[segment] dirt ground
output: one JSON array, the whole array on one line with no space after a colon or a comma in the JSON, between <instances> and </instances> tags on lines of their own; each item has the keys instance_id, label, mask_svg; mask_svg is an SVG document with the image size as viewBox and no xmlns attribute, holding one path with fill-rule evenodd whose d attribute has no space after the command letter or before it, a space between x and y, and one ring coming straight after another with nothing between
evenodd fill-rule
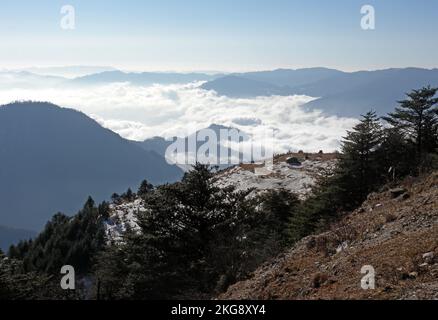
<instances>
[{"instance_id":1,"label":"dirt ground","mask_svg":"<svg viewBox=\"0 0 438 320\"><path fill-rule=\"evenodd\" d=\"M396 189L387 189L375 194L371 194L361 208L347 215L328 232L303 239L288 252L258 269L248 280L234 285L218 299L278 299L282 300L311 299L438 299L438 172L422 178L408 179ZM363 266L371 266L375 272L375 289L362 289L361 280L366 274L361 273Z\"/></svg>"}]
</instances>

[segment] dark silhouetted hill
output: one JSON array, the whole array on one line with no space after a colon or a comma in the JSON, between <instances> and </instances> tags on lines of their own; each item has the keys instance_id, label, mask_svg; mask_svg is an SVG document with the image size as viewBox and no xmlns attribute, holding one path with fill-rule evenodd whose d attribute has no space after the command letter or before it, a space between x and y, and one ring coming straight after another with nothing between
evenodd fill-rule
<instances>
[{"instance_id":1,"label":"dark silhouetted hill","mask_svg":"<svg viewBox=\"0 0 438 320\"><path fill-rule=\"evenodd\" d=\"M164 158L153 152L147 151L109 130L103 128L99 124L82 113L46 103L15 103L0 107L0 224L12 227L39 230L55 212L76 213L90 194L96 201L107 199L115 192L125 192L128 187L136 188L144 178L155 184L177 181L182 175L182 171L177 167L168 165Z\"/></svg>"}]
</instances>

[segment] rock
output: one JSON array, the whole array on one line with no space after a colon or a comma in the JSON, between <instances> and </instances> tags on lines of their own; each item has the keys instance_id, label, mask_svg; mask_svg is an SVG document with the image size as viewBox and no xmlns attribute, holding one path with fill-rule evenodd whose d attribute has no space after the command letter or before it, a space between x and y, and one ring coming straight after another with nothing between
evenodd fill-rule
<instances>
[{"instance_id":1,"label":"rock","mask_svg":"<svg viewBox=\"0 0 438 320\"><path fill-rule=\"evenodd\" d=\"M318 289L322 287L325 283L327 283L329 279L327 275L325 274L318 273L314 275L313 276L312 282L312 286L314 289Z\"/></svg>"},{"instance_id":2,"label":"rock","mask_svg":"<svg viewBox=\"0 0 438 320\"><path fill-rule=\"evenodd\" d=\"M376 198L377 198L378 194L379 193L372 192L374 193L370 193L367 198L367 200L372 200Z\"/></svg>"},{"instance_id":3,"label":"rock","mask_svg":"<svg viewBox=\"0 0 438 320\"><path fill-rule=\"evenodd\" d=\"M383 205L379 203L380 204L376 204L375 207L375 208L379 208L383 206Z\"/></svg>"},{"instance_id":4,"label":"rock","mask_svg":"<svg viewBox=\"0 0 438 320\"><path fill-rule=\"evenodd\" d=\"M423 254L422 258L428 263L432 262L435 256L435 253L433 252L430 252Z\"/></svg>"},{"instance_id":5,"label":"rock","mask_svg":"<svg viewBox=\"0 0 438 320\"><path fill-rule=\"evenodd\" d=\"M400 277L402 281L403 280L406 280L410 278L410 275L408 273L404 272L402 272Z\"/></svg>"},{"instance_id":6,"label":"rock","mask_svg":"<svg viewBox=\"0 0 438 320\"><path fill-rule=\"evenodd\" d=\"M393 291L393 287L389 285L390 286L386 286L383 290L385 292L389 292Z\"/></svg>"},{"instance_id":7,"label":"rock","mask_svg":"<svg viewBox=\"0 0 438 320\"><path fill-rule=\"evenodd\" d=\"M339 253L347 249L348 247L348 242L343 242L342 244L337 247L336 252L337 253Z\"/></svg>"},{"instance_id":8,"label":"rock","mask_svg":"<svg viewBox=\"0 0 438 320\"><path fill-rule=\"evenodd\" d=\"M395 188L390 190L391 196L394 199L399 197L400 196L401 196L407 192L408 191L404 188L400 188L402 187L399 188Z\"/></svg>"},{"instance_id":9,"label":"rock","mask_svg":"<svg viewBox=\"0 0 438 320\"><path fill-rule=\"evenodd\" d=\"M400 196L396 198L396 202L397 201L401 202L406 200L410 198L411 195L409 193L405 193Z\"/></svg>"},{"instance_id":10,"label":"rock","mask_svg":"<svg viewBox=\"0 0 438 320\"><path fill-rule=\"evenodd\" d=\"M410 274L409 272L409 277L410 279L414 279L418 277L418 273L416 272L411 272Z\"/></svg>"}]
</instances>

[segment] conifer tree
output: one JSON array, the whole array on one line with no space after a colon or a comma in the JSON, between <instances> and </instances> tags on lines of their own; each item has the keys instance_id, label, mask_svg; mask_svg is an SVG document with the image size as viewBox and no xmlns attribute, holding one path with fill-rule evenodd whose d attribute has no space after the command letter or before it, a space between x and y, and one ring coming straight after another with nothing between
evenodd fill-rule
<instances>
[{"instance_id":1,"label":"conifer tree","mask_svg":"<svg viewBox=\"0 0 438 320\"><path fill-rule=\"evenodd\" d=\"M363 116L360 123L355 126L352 131L348 131L342 145L342 155L338 167L334 183L338 183L338 185L341 189L341 201L348 207L353 207L362 202L369 193L380 183L381 179L379 164L377 158L378 150L382 142L382 126L375 112L371 111Z\"/></svg>"},{"instance_id":2,"label":"conifer tree","mask_svg":"<svg viewBox=\"0 0 438 320\"><path fill-rule=\"evenodd\" d=\"M133 200L135 195L134 194L131 188L128 188L128 189L124 195L123 193L123 198L128 201L132 201Z\"/></svg>"},{"instance_id":3,"label":"conifer tree","mask_svg":"<svg viewBox=\"0 0 438 320\"><path fill-rule=\"evenodd\" d=\"M417 158L421 159L426 153L434 152L437 147L438 105L438 98L435 98L438 89L428 86L418 90L414 90L407 94L408 98L399 102L400 106L396 108L394 112L383 118L391 125L399 130L415 145Z\"/></svg>"},{"instance_id":4,"label":"conifer tree","mask_svg":"<svg viewBox=\"0 0 438 320\"><path fill-rule=\"evenodd\" d=\"M153 190L154 186L147 181L148 180L143 180L138 190L138 196L142 198L143 198Z\"/></svg>"},{"instance_id":5,"label":"conifer tree","mask_svg":"<svg viewBox=\"0 0 438 320\"><path fill-rule=\"evenodd\" d=\"M120 195L116 193L113 193L111 197L111 199L112 203L116 204L118 203L120 199Z\"/></svg>"},{"instance_id":6,"label":"conifer tree","mask_svg":"<svg viewBox=\"0 0 438 320\"><path fill-rule=\"evenodd\" d=\"M398 179L410 174L413 174L417 165L415 157L415 146L407 141L406 140L404 134L396 128L385 128L383 136L382 143L378 151L377 157L381 172L386 178L384 182L393 182Z\"/></svg>"}]
</instances>

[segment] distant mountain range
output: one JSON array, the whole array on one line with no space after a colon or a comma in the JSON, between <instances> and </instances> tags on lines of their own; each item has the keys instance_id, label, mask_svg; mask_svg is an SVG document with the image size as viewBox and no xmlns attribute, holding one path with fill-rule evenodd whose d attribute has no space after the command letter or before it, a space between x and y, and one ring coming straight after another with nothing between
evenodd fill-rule
<instances>
[{"instance_id":1,"label":"distant mountain range","mask_svg":"<svg viewBox=\"0 0 438 320\"><path fill-rule=\"evenodd\" d=\"M128 187L136 188L142 180L146 179L155 184L177 181L184 174L178 167L168 165L163 157L154 152L144 150L137 145L102 127L96 122L78 111L63 108L47 103L15 103L0 107L0 224L11 227L38 230L57 212L61 211L68 214L76 213L90 194L96 201L108 199L113 192L125 192Z\"/></svg>"},{"instance_id":2,"label":"distant mountain range","mask_svg":"<svg viewBox=\"0 0 438 320\"><path fill-rule=\"evenodd\" d=\"M140 73L124 72L116 70L117 71L108 71L85 76L74 79L68 84L85 85L98 85L117 82L128 82L135 85L169 84L182 84L200 81L208 81L213 80L223 75L210 75L202 73L160 73L146 72Z\"/></svg>"},{"instance_id":3,"label":"distant mountain range","mask_svg":"<svg viewBox=\"0 0 438 320\"><path fill-rule=\"evenodd\" d=\"M296 70L280 69L272 71L266 71L242 73L227 75L204 84L202 88L208 90L214 90L220 95L238 98L253 98L259 96L264 96L279 95L284 96L297 94L301 90L317 82L347 74L338 70L323 68L310 68L308 69L300 69Z\"/></svg>"},{"instance_id":4,"label":"distant mountain range","mask_svg":"<svg viewBox=\"0 0 438 320\"><path fill-rule=\"evenodd\" d=\"M112 67L106 66L61 66L57 67L31 67L24 70L38 75L44 75L61 77L72 78L82 77L88 75L99 73L107 71L113 71L118 70Z\"/></svg>"},{"instance_id":5,"label":"distant mountain range","mask_svg":"<svg viewBox=\"0 0 438 320\"><path fill-rule=\"evenodd\" d=\"M86 87L109 84L117 82L126 82L133 85L146 86L154 84L185 84L195 82L205 82L200 88L214 91L220 95L235 98L254 98L260 96L273 96L306 95L316 98L304 106L309 110L322 110L325 114L349 117L357 117L373 108L381 116L393 110L399 100L404 98L406 92L428 85L438 86L438 69L425 69L415 68L391 69L372 71L346 72L325 68L313 68L292 70L284 69L268 71L228 74L184 73L152 72L125 72L104 67L100 69L91 67L74 67L57 69L34 69L34 73L27 71L6 71L0 72L0 89L10 89L14 88L29 89ZM104 71L70 79L59 76L63 71L77 74L100 70Z\"/></svg>"},{"instance_id":6,"label":"distant mountain range","mask_svg":"<svg viewBox=\"0 0 438 320\"><path fill-rule=\"evenodd\" d=\"M312 110L317 109L332 115L357 117L371 109L376 110L381 116L393 110L399 100L404 98L406 92L428 85L438 86L438 69L422 69L418 68L390 69L374 71L364 71L348 73L330 69L319 68L311 69L289 70L278 70L262 72L256 72L228 75L205 83L202 88L208 90L214 90L220 95L238 98L253 98L259 96L267 96L278 95L283 96L299 94L319 98L309 103L305 107Z\"/></svg>"},{"instance_id":7,"label":"distant mountain range","mask_svg":"<svg viewBox=\"0 0 438 320\"><path fill-rule=\"evenodd\" d=\"M202 88L206 90L212 90L216 92L220 95L236 98L253 98L259 96L270 96L277 95L284 96L293 95L293 92L291 88L284 86L278 86L271 83L250 79L243 76L233 75L229 75L206 83L202 85Z\"/></svg>"},{"instance_id":8,"label":"distant mountain range","mask_svg":"<svg viewBox=\"0 0 438 320\"><path fill-rule=\"evenodd\" d=\"M37 234L36 232L27 230L8 228L9 227L0 226L0 249L4 251L2 252L7 252L8 249L11 244L17 244L19 241L24 240L28 240L34 238Z\"/></svg>"},{"instance_id":9,"label":"distant mountain range","mask_svg":"<svg viewBox=\"0 0 438 320\"><path fill-rule=\"evenodd\" d=\"M6 90L13 89L36 89L51 88L56 87L61 84L67 81L65 78L56 76L42 75L37 74L26 71L0 71L0 89Z\"/></svg>"},{"instance_id":10,"label":"distant mountain range","mask_svg":"<svg viewBox=\"0 0 438 320\"><path fill-rule=\"evenodd\" d=\"M141 73L131 72L125 72L109 68L87 67L66 67L62 68L32 68L28 70L14 71L0 71L0 89L44 89L79 87L85 87L125 82L135 85L144 86L156 84L161 84L165 85L174 84L186 84L194 82L204 82L213 80L223 76L223 74L214 75L202 73L178 73L156 72L145 72Z\"/></svg>"},{"instance_id":11,"label":"distant mountain range","mask_svg":"<svg viewBox=\"0 0 438 320\"><path fill-rule=\"evenodd\" d=\"M272 84L276 86L283 87L297 88L311 84L316 82L345 74L345 72L333 69L323 68L308 68L304 69L299 69L295 70L287 69L279 69L272 71L261 71L235 74L236 76L248 79Z\"/></svg>"}]
</instances>

